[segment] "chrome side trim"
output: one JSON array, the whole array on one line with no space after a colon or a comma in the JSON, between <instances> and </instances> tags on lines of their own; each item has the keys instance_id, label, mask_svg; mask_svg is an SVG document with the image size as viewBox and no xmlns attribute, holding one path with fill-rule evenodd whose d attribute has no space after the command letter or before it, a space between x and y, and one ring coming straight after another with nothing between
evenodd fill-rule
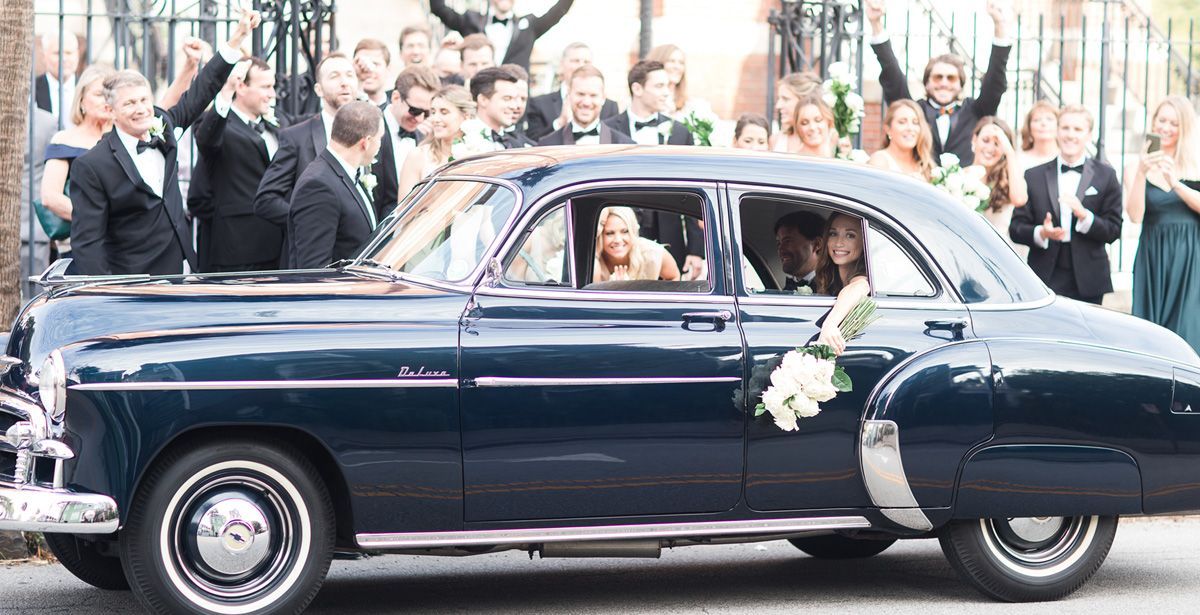
<instances>
[{"instance_id":1,"label":"chrome side trim","mask_svg":"<svg viewBox=\"0 0 1200 615\"><path fill-rule=\"evenodd\" d=\"M859 516L791 518L748 521L722 521L691 523L675 523L552 528L375 534L358 534L355 539L361 548L424 548L458 546L636 539L784 533L828 530L869 528L870 524L866 518Z\"/></svg>"},{"instance_id":2,"label":"chrome side trim","mask_svg":"<svg viewBox=\"0 0 1200 615\"><path fill-rule=\"evenodd\" d=\"M661 378L645 377L577 378L531 378L509 377L480 377L475 379L475 384L480 387L516 387L539 386L577 386L610 385L678 384L690 384L736 382L742 382L740 377L665 377Z\"/></svg>"},{"instance_id":3,"label":"chrome side trim","mask_svg":"<svg viewBox=\"0 0 1200 615\"><path fill-rule=\"evenodd\" d=\"M451 378L444 379L371 379L323 380L276 380L141 382L89 383L70 385L71 390L92 391L165 391L188 390L268 390L291 389L353 389L376 388L456 388L459 380Z\"/></svg>"},{"instance_id":4,"label":"chrome side trim","mask_svg":"<svg viewBox=\"0 0 1200 615\"><path fill-rule=\"evenodd\" d=\"M860 462L865 485L873 503L890 519L910 529L927 531L932 529L932 524L920 509L907 480L899 450L898 427L894 421L884 420L864 421L860 445Z\"/></svg>"},{"instance_id":5,"label":"chrome side trim","mask_svg":"<svg viewBox=\"0 0 1200 615\"><path fill-rule=\"evenodd\" d=\"M0 483L0 530L51 532L79 534L109 534L117 531L119 523L117 507L113 498L99 494L76 493L60 489L47 489L28 486L16 486L10 483Z\"/></svg>"},{"instance_id":6,"label":"chrome side trim","mask_svg":"<svg viewBox=\"0 0 1200 615\"><path fill-rule=\"evenodd\" d=\"M978 303L966 304L969 311L993 312L1016 311L1034 309L1048 306L1052 304L1056 301L1058 296L1047 288L1047 295L1042 298L1030 301L1010 303L997 303L993 304L983 303Z\"/></svg>"},{"instance_id":7,"label":"chrome side trim","mask_svg":"<svg viewBox=\"0 0 1200 615\"><path fill-rule=\"evenodd\" d=\"M730 301L733 299L726 295L716 295L711 292L699 293L667 292L588 290L559 288L548 290L537 288L491 287L479 286L476 294L483 296L491 296L562 300L582 300L653 303L698 303L711 304L718 301Z\"/></svg>"}]
</instances>

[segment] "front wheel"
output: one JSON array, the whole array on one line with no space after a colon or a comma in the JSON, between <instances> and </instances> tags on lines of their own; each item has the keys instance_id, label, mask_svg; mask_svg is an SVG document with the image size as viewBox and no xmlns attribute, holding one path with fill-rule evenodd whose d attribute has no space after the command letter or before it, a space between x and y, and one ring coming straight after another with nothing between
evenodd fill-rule
<instances>
[{"instance_id":1,"label":"front wheel","mask_svg":"<svg viewBox=\"0 0 1200 615\"><path fill-rule=\"evenodd\" d=\"M1087 516L1083 517L1046 517L1006 518L953 521L939 532L939 540L944 554L960 575L982 593L994 599L1009 602L1024 602L1057 600L1073 592L1085 583L1103 563L1114 540L1118 519L1113 516Z\"/></svg>"},{"instance_id":2,"label":"front wheel","mask_svg":"<svg viewBox=\"0 0 1200 615\"><path fill-rule=\"evenodd\" d=\"M50 551L67 570L80 580L99 589L119 591L130 589L118 557L106 552L98 541L83 539L73 534L45 533L44 538Z\"/></svg>"},{"instance_id":3,"label":"front wheel","mask_svg":"<svg viewBox=\"0 0 1200 615\"><path fill-rule=\"evenodd\" d=\"M310 461L289 445L264 445L261 441L229 440L166 453L149 471L134 500L121 539L122 560L126 574L140 601L152 612L227 614L297 613L313 599L323 581L331 559L334 539L334 518L328 491Z\"/></svg>"}]
</instances>

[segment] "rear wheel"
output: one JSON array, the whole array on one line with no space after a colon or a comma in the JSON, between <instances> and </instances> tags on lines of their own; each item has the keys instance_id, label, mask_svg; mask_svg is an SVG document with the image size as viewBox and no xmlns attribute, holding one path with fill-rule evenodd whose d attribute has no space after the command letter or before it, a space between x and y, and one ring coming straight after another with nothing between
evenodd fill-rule
<instances>
[{"instance_id":1,"label":"rear wheel","mask_svg":"<svg viewBox=\"0 0 1200 615\"><path fill-rule=\"evenodd\" d=\"M1083 517L1041 517L984 519L952 522L940 531L939 538L944 554L961 576L985 595L1001 601L1022 602L1057 600L1075 591L1093 575L1105 559L1114 539L1118 517L1087 516Z\"/></svg>"},{"instance_id":2,"label":"rear wheel","mask_svg":"<svg viewBox=\"0 0 1200 615\"><path fill-rule=\"evenodd\" d=\"M895 543L897 539L856 539L834 534L830 535L789 539L790 543L803 552L813 557L821 559L856 559L869 557L879 554Z\"/></svg>"},{"instance_id":3,"label":"rear wheel","mask_svg":"<svg viewBox=\"0 0 1200 615\"><path fill-rule=\"evenodd\" d=\"M73 534L45 533L44 537L49 549L61 564L78 579L97 588L107 590L129 590L129 585L118 557L105 552L98 541L82 539Z\"/></svg>"},{"instance_id":4,"label":"rear wheel","mask_svg":"<svg viewBox=\"0 0 1200 615\"><path fill-rule=\"evenodd\" d=\"M329 495L315 468L302 454L289 446L267 446L258 441L234 440L169 452L148 474L136 496L122 536L122 560L132 587L145 606L153 612L225 613L298 613L313 599L323 581L331 559L334 537L334 518Z\"/></svg>"}]
</instances>

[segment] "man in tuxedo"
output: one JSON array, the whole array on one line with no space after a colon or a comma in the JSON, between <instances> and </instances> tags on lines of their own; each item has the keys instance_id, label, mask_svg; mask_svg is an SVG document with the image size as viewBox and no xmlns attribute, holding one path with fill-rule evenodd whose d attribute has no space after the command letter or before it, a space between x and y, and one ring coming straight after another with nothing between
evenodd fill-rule
<instances>
[{"instance_id":1,"label":"man in tuxedo","mask_svg":"<svg viewBox=\"0 0 1200 615\"><path fill-rule=\"evenodd\" d=\"M262 177L254 201L254 213L284 230L288 223L288 210L294 186L300 174L326 148L336 112L343 106L355 100L359 93L355 67L349 58L340 52L332 52L317 65L317 82L314 86L314 92L321 101L320 113L279 133L279 147ZM285 263L289 260L281 254L280 262ZM285 239L285 251L288 243Z\"/></svg>"},{"instance_id":2,"label":"man in tuxedo","mask_svg":"<svg viewBox=\"0 0 1200 615\"><path fill-rule=\"evenodd\" d=\"M470 93L476 104L476 116L490 131L491 140L507 149L531 147L534 143L516 131L510 130L515 124L515 115L518 110L520 98L520 90L517 76L500 67L490 67L479 71L470 81Z\"/></svg>"},{"instance_id":3,"label":"man in tuxedo","mask_svg":"<svg viewBox=\"0 0 1200 615\"><path fill-rule=\"evenodd\" d=\"M508 132L516 132L525 140L535 144L534 140L528 139L526 129L527 125L525 120L529 97L529 75L526 70L515 64L506 64L501 66L516 78L517 92L514 104L510 109L510 120Z\"/></svg>"},{"instance_id":4,"label":"man in tuxedo","mask_svg":"<svg viewBox=\"0 0 1200 615\"><path fill-rule=\"evenodd\" d=\"M783 290L787 292L798 292L805 288L811 292L820 253L823 243L825 220L817 214L809 211L796 211L784 215L776 223L774 228L778 253L785 278Z\"/></svg>"},{"instance_id":5,"label":"man in tuxedo","mask_svg":"<svg viewBox=\"0 0 1200 615\"><path fill-rule=\"evenodd\" d=\"M275 70L260 58L249 58L235 68L213 107L206 111L192 133L201 155L195 175L208 177L207 188L211 195L204 209L190 211L201 220L197 250L202 270L215 272L272 270L279 268L284 233L278 226L254 215L254 200L261 179L279 146L280 131L290 124L287 117L275 115ZM193 190L189 190L189 207L192 203ZM195 189L201 182L193 181L191 188Z\"/></svg>"},{"instance_id":6,"label":"man in tuxedo","mask_svg":"<svg viewBox=\"0 0 1200 615\"><path fill-rule=\"evenodd\" d=\"M377 224L368 187L361 182L363 174L377 154L384 134L384 121L379 109L368 102L352 102L340 108L335 117L328 146L301 174L290 206L288 235L291 245L292 268L306 269L323 267L335 261L355 256L369 237Z\"/></svg>"},{"instance_id":7,"label":"man in tuxedo","mask_svg":"<svg viewBox=\"0 0 1200 615\"><path fill-rule=\"evenodd\" d=\"M583 66L592 64L592 52L585 43L576 42L567 45L561 56L556 77L560 86L559 90L535 97L529 100L526 118L526 133L529 138L539 140L544 136L560 129L569 121L568 87L570 78L574 71ZM617 102L605 98L600 116L602 120L615 116L619 113Z\"/></svg>"},{"instance_id":8,"label":"man in tuxedo","mask_svg":"<svg viewBox=\"0 0 1200 615\"><path fill-rule=\"evenodd\" d=\"M493 45L483 34L476 34L465 37L460 45L461 73L464 84L468 84L480 70L496 66Z\"/></svg>"},{"instance_id":9,"label":"man in tuxedo","mask_svg":"<svg viewBox=\"0 0 1200 615\"><path fill-rule=\"evenodd\" d=\"M384 90L389 80L387 75L390 62L390 52L387 46L383 41L372 38L364 38L358 42L352 55L360 90L365 94L368 100L381 108L388 103L388 93Z\"/></svg>"},{"instance_id":10,"label":"man in tuxedo","mask_svg":"<svg viewBox=\"0 0 1200 615\"><path fill-rule=\"evenodd\" d=\"M70 114L71 102L74 97L76 78L80 59L78 38L72 33L61 32L62 41L60 46L60 33L56 32L42 35L42 59L47 71L36 78L34 84L36 106L55 115L59 125L66 127L72 125Z\"/></svg>"},{"instance_id":11,"label":"man in tuxedo","mask_svg":"<svg viewBox=\"0 0 1200 615\"><path fill-rule=\"evenodd\" d=\"M426 65L430 64L432 33L429 27L423 23L404 27L399 37L400 58L405 68L417 65Z\"/></svg>"},{"instance_id":12,"label":"man in tuxedo","mask_svg":"<svg viewBox=\"0 0 1200 615\"><path fill-rule=\"evenodd\" d=\"M562 19L573 4L573 0L559 0L542 16L527 15L517 16L514 11L515 0L489 0L489 7L485 13L471 10L461 13L447 7L445 0L430 0L430 11L439 18L448 29L457 31L465 37L475 34L483 34L490 40L494 53L494 64L515 63L528 70L534 42Z\"/></svg>"},{"instance_id":13,"label":"man in tuxedo","mask_svg":"<svg viewBox=\"0 0 1200 615\"><path fill-rule=\"evenodd\" d=\"M577 69L568 81L568 95L570 119L562 128L545 136L538 142L538 146L569 145L634 144L633 140L626 135L603 123L600 114L604 101L605 84L602 72L590 63Z\"/></svg>"},{"instance_id":14,"label":"man in tuxedo","mask_svg":"<svg viewBox=\"0 0 1200 615\"><path fill-rule=\"evenodd\" d=\"M643 60L634 64L628 75L628 85L631 96L629 107L625 111L604 121L608 126L630 137L638 144L647 145L665 144L676 145L694 145L694 140L691 134L682 123L674 122L663 113L668 108L671 97L671 88L668 75L663 64L657 61Z\"/></svg>"},{"instance_id":15,"label":"man in tuxedo","mask_svg":"<svg viewBox=\"0 0 1200 615\"><path fill-rule=\"evenodd\" d=\"M433 70L417 63L404 69L397 77L391 95L391 102L382 110L386 126L385 135L372 173L380 179L375 194L375 211L377 219L381 220L393 211L398 202L398 182L401 170L409 153L416 148L428 130L425 126L429 118L432 99L441 83ZM392 187L387 193L379 189L386 184Z\"/></svg>"},{"instance_id":16,"label":"man in tuxedo","mask_svg":"<svg viewBox=\"0 0 1200 615\"><path fill-rule=\"evenodd\" d=\"M1009 230L1012 241L1030 246L1028 262L1032 270L1058 295L1100 305L1104 294L1112 291L1111 268L1105 246L1120 238L1122 222L1122 190L1115 170L1108 164L1085 155L1094 125L1090 111L1080 105L1066 105L1059 115L1058 142L1061 155L1056 159L1025 171L1029 200L1026 206L1015 208Z\"/></svg>"},{"instance_id":17,"label":"man in tuxedo","mask_svg":"<svg viewBox=\"0 0 1200 615\"><path fill-rule=\"evenodd\" d=\"M249 33L262 19L256 11L244 11L227 44L213 57L173 108L164 111L153 106L153 93L147 79L138 72L124 69L105 81L105 96L114 114L114 129L105 135L96 146L73 162L70 183L72 208L71 247L79 272L90 275L125 274L177 274L185 271L185 263L193 272L197 267L190 226L186 220L178 178L177 132L191 127L224 84L235 62L241 59L240 47Z\"/></svg>"},{"instance_id":18,"label":"man in tuxedo","mask_svg":"<svg viewBox=\"0 0 1200 615\"><path fill-rule=\"evenodd\" d=\"M1011 18L1011 7L1001 6L1002 0L989 0L987 11L993 22L994 34L991 55L977 98L962 98L967 77L962 57L947 53L930 59L922 75L927 97L917 101L924 112L932 131L935 158L939 159L942 153L951 153L957 156L964 168L972 164L974 155L971 146L972 131L980 118L995 115L1007 86L1006 67L1012 44L1007 28ZM871 46L882 68L879 79L886 103L912 98L902 69L896 57L883 24L885 0L865 0L865 11L872 28Z\"/></svg>"}]
</instances>

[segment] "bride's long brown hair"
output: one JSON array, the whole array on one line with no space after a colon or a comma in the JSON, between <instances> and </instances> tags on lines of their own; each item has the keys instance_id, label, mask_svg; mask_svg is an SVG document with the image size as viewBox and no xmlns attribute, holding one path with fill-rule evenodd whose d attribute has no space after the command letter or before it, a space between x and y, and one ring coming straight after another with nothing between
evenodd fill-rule
<instances>
[{"instance_id":1,"label":"bride's long brown hair","mask_svg":"<svg viewBox=\"0 0 1200 615\"><path fill-rule=\"evenodd\" d=\"M824 228L822 250L819 257L813 282L814 290L817 294L835 296L844 288L845 283L839 274L839 266L835 264L829 254L830 249L828 238L833 222L839 217L844 217L854 221L858 224L862 249L858 260L854 263L850 279L860 275L866 275L866 255L865 236L861 219L849 214L841 213L833 213L827 221Z\"/></svg>"}]
</instances>

